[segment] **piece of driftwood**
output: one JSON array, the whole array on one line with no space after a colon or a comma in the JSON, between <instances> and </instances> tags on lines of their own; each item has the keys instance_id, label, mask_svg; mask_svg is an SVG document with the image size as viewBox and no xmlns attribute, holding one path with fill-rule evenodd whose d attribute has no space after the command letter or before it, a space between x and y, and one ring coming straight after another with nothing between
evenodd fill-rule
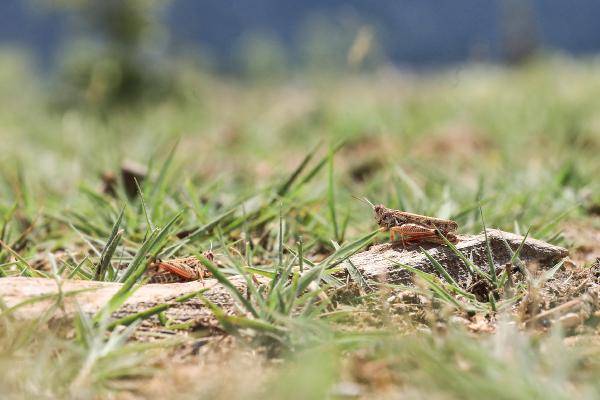
<instances>
[{"instance_id":1,"label":"piece of driftwood","mask_svg":"<svg viewBox=\"0 0 600 400\"><path fill-rule=\"evenodd\" d=\"M10 314L19 319L27 319L39 316L54 305L59 304L54 312L53 319L70 318L80 310L88 314L96 314L120 288L121 284L115 283L75 280L64 280L61 284L62 297L59 303L57 303L59 288L56 280L41 278L8 277L0 279L0 297L7 308L15 307ZM204 279L206 280L182 283L160 284L147 284L140 287L129 297L125 303L112 317L117 318L143 311L162 304L174 304L165 312L170 323L213 326L215 321L212 313L200 298L194 297L183 303L174 302L179 297L206 289L202 296L229 312L235 309L235 302L229 291L218 283L217 279ZM243 279L234 276L231 281L239 288L243 290ZM27 300L36 300L24 305L20 304Z\"/></svg>"},{"instance_id":2,"label":"piece of driftwood","mask_svg":"<svg viewBox=\"0 0 600 400\"><path fill-rule=\"evenodd\" d=\"M373 246L368 250L354 255L350 260L367 280L383 281L395 284L410 284L412 274L399 265L403 264L430 273L439 275L436 269L421 250L418 245L404 246L400 243L396 244L387 243ZM527 238L524 243L519 255L520 259L527 263L535 262L542 268L551 267L557 261L568 256L568 251L561 247L555 246L539 240ZM487 229L487 235L492 252L495 267L501 267L511 260L512 255L507 245L515 252L523 240L523 236L494 229ZM470 277L469 271L457 255L449 247L437 245L422 246L431 257L438 261L455 280L461 282L468 281ZM488 261L486 250L486 241L484 233L476 235L459 235L460 242L456 244L456 248L483 270L488 270Z\"/></svg>"},{"instance_id":3,"label":"piece of driftwood","mask_svg":"<svg viewBox=\"0 0 600 400\"><path fill-rule=\"evenodd\" d=\"M368 250L354 255L351 260L367 280L372 280L409 284L412 278L409 272L397 265L403 264L431 273L437 273L424 254L417 248L405 248L401 245L394 245L387 243L374 246ZM118 317L145 310L160 304L171 303L180 296L207 288L203 295L212 302L231 312L235 309L235 301L229 291L217 282L216 278L204 280L184 283L158 284L148 284L139 288L113 317ZM95 313L103 307L119 288L121 284L75 280L64 280L62 284L63 300L57 316L71 316L79 309L90 314ZM0 279L0 297L7 307L12 307L26 300L39 296L58 294L58 285L53 279L9 277ZM566 249L537 240L528 238L525 242L520 255L521 259L526 262L536 262L543 268L551 266L556 261L569 255ZM167 311L167 317L176 323L209 324L214 321L212 313L200 299L194 298L184 303L177 303ZM495 264L499 266L508 262L511 257L506 242L515 252L523 239L522 236L496 230L487 230ZM428 246L428 251L458 282L469 278L467 271L462 262L450 249L444 246ZM456 247L480 267L485 269L487 264L484 234L470 236L462 236ZM56 296L41 301L37 301L17 309L13 315L23 318L27 318L39 315L56 301ZM245 293L245 283L241 277L231 277L232 282ZM74 295L70 293L83 289L93 289Z\"/></svg>"}]
</instances>

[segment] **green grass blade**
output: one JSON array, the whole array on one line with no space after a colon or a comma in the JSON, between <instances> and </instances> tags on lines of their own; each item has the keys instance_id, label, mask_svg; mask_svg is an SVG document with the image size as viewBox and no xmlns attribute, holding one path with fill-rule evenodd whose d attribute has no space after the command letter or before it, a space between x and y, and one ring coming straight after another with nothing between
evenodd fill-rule
<instances>
[{"instance_id":1,"label":"green grass blade","mask_svg":"<svg viewBox=\"0 0 600 400\"><path fill-rule=\"evenodd\" d=\"M299 272L303 274L304 266L303 246L302 236L299 236L297 241L298 255L297 254L299 265Z\"/></svg>"},{"instance_id":2,"label":"green grass blade","mask_svg":"<svg viewBox=\"0 0 600 400\"><path fill-rule=\"evenodd\" d=\"M294 188L294 192L298 190L313 179L320 171L324 167L328 160L329 154L322 158L299 182ZM343 140L332 147L330 153L334 154L338 151L345 145L345 141Z\"/></svg>"},{"instance_id":3,"label":"green grass blade","mask_svg":"<svg viewBox=\"0 0 600 400\"><path fill-rule=\"evenodd\" d=\"M260 316L254 307L235 286L221 271L215 264L202 255L198 255L198 257L201 262L211 273L215 279L217 279L221 284L227 288L230 292L245 308L249 312L256 318Z\"/></svg>"},{"instance_id":4,"label":"green grass blade","mask_svg":"<svg viewBox=\"0 0 600 400\"><path fill-rule=\"evenodd\" d=\"M577 204L560 213L535 231L534 233L534 237L544 240L548 241L546 235L562 220L569 214L581 206Z\"/></svg>"},{"instance_id":5,"label":"green grass blade","mask_svg":"<svg viewBox=\"0 0 600 400\"><path fill-rule=\"evenodd\" d=\"M420 251L427 257L430 262L438 272L451 286L456 294L458 293L474 301L475 296L463 290L460 286L452 277L440 263L434 258L424 249L420 246Z\"/></svg>"},{"instance_id":6,"label":"green grass blade","mask_svg":"<svg viewBox=\"0 0 600 400\"><path fill-rule=\"evenodd\" d=\"M498 289L498 278L492 252L491 247L487 233L487 229L486 227L482 209L483 208L479 207L479 212L483 229L485 240L486 258L487 256L488 266L491 274L492 282Z\"/></svg>"},{"instance_id":7,"label":"green grass blade","mask_svg":"<svg viewBox=\"0 0 600 400\"><path fill-rule=\"evenodd\" d=\"M483 278L489 281L491 280L490 275L481 270L481 269L470 260L452 243L440 232L440 236L441 236L444 242L451 250L464 264L467 269L467 273L474 275L478 275Z\"/></svg>"},{"instance_id":8,"label":"green grass blade","mask_svg":"<svg viewBox=\"0 0 600 400\"><path fill-rule=\"evenodd\" d=\"M529 234L531 228L529 228L526 233L519 245L516 251L513 251L509 244L503 236L502 239L507 249L511 256L510 265L516 265L519 269L525 276L529 277L530 275L529 271L519 257L520 253Z\"/></svg>"},{"instance_id":9,"label":"green grass blade","mask_svg":"<svg viewBox=\"0 0 600 400\"><path fill-rule=\"evenodd\" d=\"M444 287L435 281L439 281L438 278L433 275L407 265L399 263L394 262L394 265L398 267L403 268L416 275L427 283L435 294L440 298L448 303L453 305L460 309L465 309L465 306L452 296ZM394 260L389 260L392 262Z\"/></svg>"},{"instance_id":10,"label":"green grass blade","mask_svg":"<svg viewBox=\"0 0 600 400\"><path fill-rule=\"evenodd\" d=\"M317 150L321 143L319 143L310 151L308 153L297 167L283 184L278 188L276 192L277 196L278 197L272 200L276 201L277 198L285 196L293 184L303 171L314 156Z\"/></svg>"},{"instance_id":11,"label":"green grass blade","mask_svg":"<svg viewBox=\"0 0 600 400\"><path fill-rule=\"evenodd\" d=\"M91 279L92 277L91 275L87 276L85 272L84 273L82 267L89 259L87 255L83 260L76 265L71 271L68 276L69 279L72 279L77 276L82 277L85 279ZM65 267L68 265L66 263Z\"/></svg>"},{"instance_id":12,"label":"green grass blade","mask_svg":"<svg viewBox=\"0 0 600 400\"><path fill-rule=\"evenodd\" d=\"M178 304L179 303L183 303L191 299L200 295L210 289L206 288L192 293L190 293L180 296L168 303L164 303L139 312L134 314L129 315L119 319L113 321L108 325L108 329L111 330L120 325L129 325L137 320L141 320L149 318L153 316L161 313Z\"/></svg>"},{"instance_id":13,"label":"green grass blade","mask_svg":"<svg viewBox=\"0 0 600 400\"><path fill-rule=\"evenodd\" d=\"M186 239L188 242L193 240L200 236L210 234L212 231L229 217L233 215L237 210L236 208L232 208L218 216L204 225L198 228L187 235Z\"/></svg>"},{"instance_id":14,"label":"green grass blade","mask_svg":"<svg viewBox=\"0 0 600 400\"><path fill-rule=\"evenodd\" d=\"M18 262L16 265L21 268L21 275L29 277L45 277L45 275L31 267L27 261L19 254L10 247L4 241L0 240L0 247L6 249L9 253L13 255Z\"/></svg>"},{"instance_id":15,"label":"green grass blade","mask_svg":"<svg viewBox=\"0 0 600 400\"><path fill-rule=\"evenodd\" d=\"M319 264L326 265L326 269L332 268L341 263L372 241L372 239L379 233L379 229L342 246Z\"/></svg>"},{"instance_id":16,"label":"green grass blade","mask_svg":"<svg viewBox=\"0 0 600 400\"><path fill-rule=\"evenodd\" d=\"M131 286L144 273L145 267L146 256L153 252L152 256L157 256L160 250L160 246L166 238L174 224L179 220L181 213L177 213L160 231L151 233L151 234L143 244L136 254L133 260L118 281L124 283L131 279L132 279Z\"/></svg>"},{"instance_id":17,"label":"green grass blade","mask_svg":"<svg viewBox=\"0 0 600 400\"><path fill-rule=\"evenodd\" d=\"M135 285L135 280L131 280L124 283L121 287L109 300L94 316L93 319L94 323L98 323L102 320L109 317L112 313L118 310L127 300L142 284Z\"/></svg>"},{"instance_id":18,"label":"green grass blade","mask_svg":"<svg viewBox=\"0 0 600 400\"><path fill-rule=\"evenodd\" d=\"M334 158L332 149L330 148L328 156L328 178L327 199L330 218L333 228L334 237L336 241L340 242L340 236L336 212L335 190L334 187Z\"/></svg>"},{"instance_id":19,"label":"green grass blade","mask_svg":"<svg viewBox=\"0 0 600 400\"><path fill-rule=\"evenodd\" d=\"M107 271L111 260L118 245L120 241L123 231L120 230L120 225L121 225L125 209L124 207L123 207L113 226L111 233L101 254L99 263L96 269L94 280L104 280Z\"/></svg>"},{"instance_id":20,"label":"green grass blade","mask_svg":"<svg viewBox=\"0 0 600 400\"><path fill-rule=\"evenodd\" d=\"M154 250L155 254L160 250L160 246L166 237L171 228L179 218L181 214L177 214L158 232L153 233L144 243L135 256L133 260L119 281L124 285L115 293L104 307L95 315L94 320L96 322L117 310L135 291L139 286L134 287L145 271L147 266L146 256Z\"/></svg>"},{"instance_id":21,"label":"green grass blade","mask_svg":"<svg viewBox=\"0 0 600 400\"><path fill-rule=\"evenodd\" d=\"M149 200L152 207L152 215L155 216L158 209L162 205L160 199L164 194L167 174L173 161L178 145L177 141L172 147L169 152L166 159L160 169L159 174L156 180L152 184L152 189L150 193Z\"/></svg>"},{"instance_id":22,"label":"green grass blade","mask_svg":"<svg viewBox=\"0 0 600 400\"><path fill-rule=\"evenodd\" d=\"M541 279L542 281L546 281L550 279L552 279L555 274L563 265L565 261L564 259L560 261L550 269L544 272Z\"/></svg>"},{"instance_id":23,"label":"green grass blade","mask_svg":"<svg viewBox=\"0 0 600 400\"><path fill-rule=\"evenodd\" d=\"M147 225L147 232L155 231L154 230L154 226L153 224L146 205L143 192L136 178L134 178L134 182L136 186L140 200L141 206L143 210L146 219Z\"/></svg>"},{"instance_id":24,"label":"green grass blade","mask_svg":"<svg viewBox=\"0 0 600 400\"><path fill-rule=\"evenodd\" d=\"M369 284L364 278L361 273L351 260L347 259L343 264L352 280L362 289L365 290L370 288ZM333 242L334 248L339 251L340 247L337 242Z\"/></svg>"},{"instance_id":25,"label":"green grass blade","mask_svg":"<svg viewBox=\"0 0 600 400\"><path fill-rule=\"evenodd\" d=\"M531 228L530 226L527 231L519 245L516 251L512 254L510 262L512 264L518 259L519 259L520 252L521 252L524 245L529 235Z\"/></svg>"},{"instance_id":26,"label":"green grass blade","mask_svg":"<svg viewBox=\"0 0 600 400\"><path fill-rule=\"evenodd\" d=\"M282 210L282 208L280 205L279 216L279 220L278 241L278 266L279 268L283 267L283 260L284 240L284 229L283 225L284 225Z\"/></svg>"}]
</instances>

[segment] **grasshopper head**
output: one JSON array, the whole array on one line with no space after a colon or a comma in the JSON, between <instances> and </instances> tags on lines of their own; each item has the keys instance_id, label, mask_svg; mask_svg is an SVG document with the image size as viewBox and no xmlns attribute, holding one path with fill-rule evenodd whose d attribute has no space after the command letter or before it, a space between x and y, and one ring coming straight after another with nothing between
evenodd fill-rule
<instances>
[{"instance_id":1,"label":"grasshopper head","mask_svg":"<svg viewBox=\"0 0 600 400\"><path fill-rule=\"evenodd\" d=\"M380 204L373 206L373 209L375 217L376 223L381 226L384 221L386 214L386 207Z\"/></svg>"},{"instance_id":2,"label":"grasshopper head","mask_svg":"<svg viewBox=\"0 0 600 400\"><path fill-rule=\"evenodd\" d=\"M386 222L387 216L389 214L387 208L381 204L375 205L369 201L366 197L364 198L360 198L353 196L357 199L369 205L373 209L374 213L375 220L378 225L387 229L388 225Z\"/></svg>"}]
</instances>

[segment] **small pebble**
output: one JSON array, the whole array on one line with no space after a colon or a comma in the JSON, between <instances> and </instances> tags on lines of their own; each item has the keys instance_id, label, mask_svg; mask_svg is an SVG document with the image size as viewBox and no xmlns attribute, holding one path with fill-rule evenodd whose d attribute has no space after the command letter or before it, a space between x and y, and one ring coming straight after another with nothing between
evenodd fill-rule
<instances>
[{"instance_id":1,"label":"small pebble","mask_svg":"<svg viewBox=\"0 0 600 400\"><path fill-rule=\"evenodd\" d=\"M559 318L558 322L560 323L562 327L566 329L570 329L575 327L581 324L581 320L580 316L576 313L568 313L563 316Z\"/></svg>"}]
</instances>

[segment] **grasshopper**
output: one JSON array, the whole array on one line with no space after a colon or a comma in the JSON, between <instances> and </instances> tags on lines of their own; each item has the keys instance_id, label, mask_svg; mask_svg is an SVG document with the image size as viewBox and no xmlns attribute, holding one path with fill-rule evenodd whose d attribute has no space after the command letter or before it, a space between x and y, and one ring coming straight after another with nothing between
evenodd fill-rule
<instances>
[{"instance_id":1,"label":"grasshopper","mask_svg":"<svg viewBox=\"0 0 600 400\"><path fill-rule=\"evenodd\" d=\"M390 241L395 242L408 243L423 242L437 244L444 244L444 236L449 242L454 243L459 242L456 233L458 225L455 221L426 216L388 208L382 205L374 205L366 199L364 199L372 208L375 215L375 219L381 230L390 232Z\"/></svg>"},{"instance_id":2,"label":"grasshopper","mask_svg":"<svg viewBox=\"0 0 600 400\"><path fill-rule=\"evenodd\" d=\"M166 261L158 260L150 264L148 271L150 278L149 283L169 283L184 282L203 279L209 275L209 273L198 259L194 256L190 257L178 258ZM212 261L214 257L212 253L207 251L203 255Z\"/></svg>"}]
</instances>

